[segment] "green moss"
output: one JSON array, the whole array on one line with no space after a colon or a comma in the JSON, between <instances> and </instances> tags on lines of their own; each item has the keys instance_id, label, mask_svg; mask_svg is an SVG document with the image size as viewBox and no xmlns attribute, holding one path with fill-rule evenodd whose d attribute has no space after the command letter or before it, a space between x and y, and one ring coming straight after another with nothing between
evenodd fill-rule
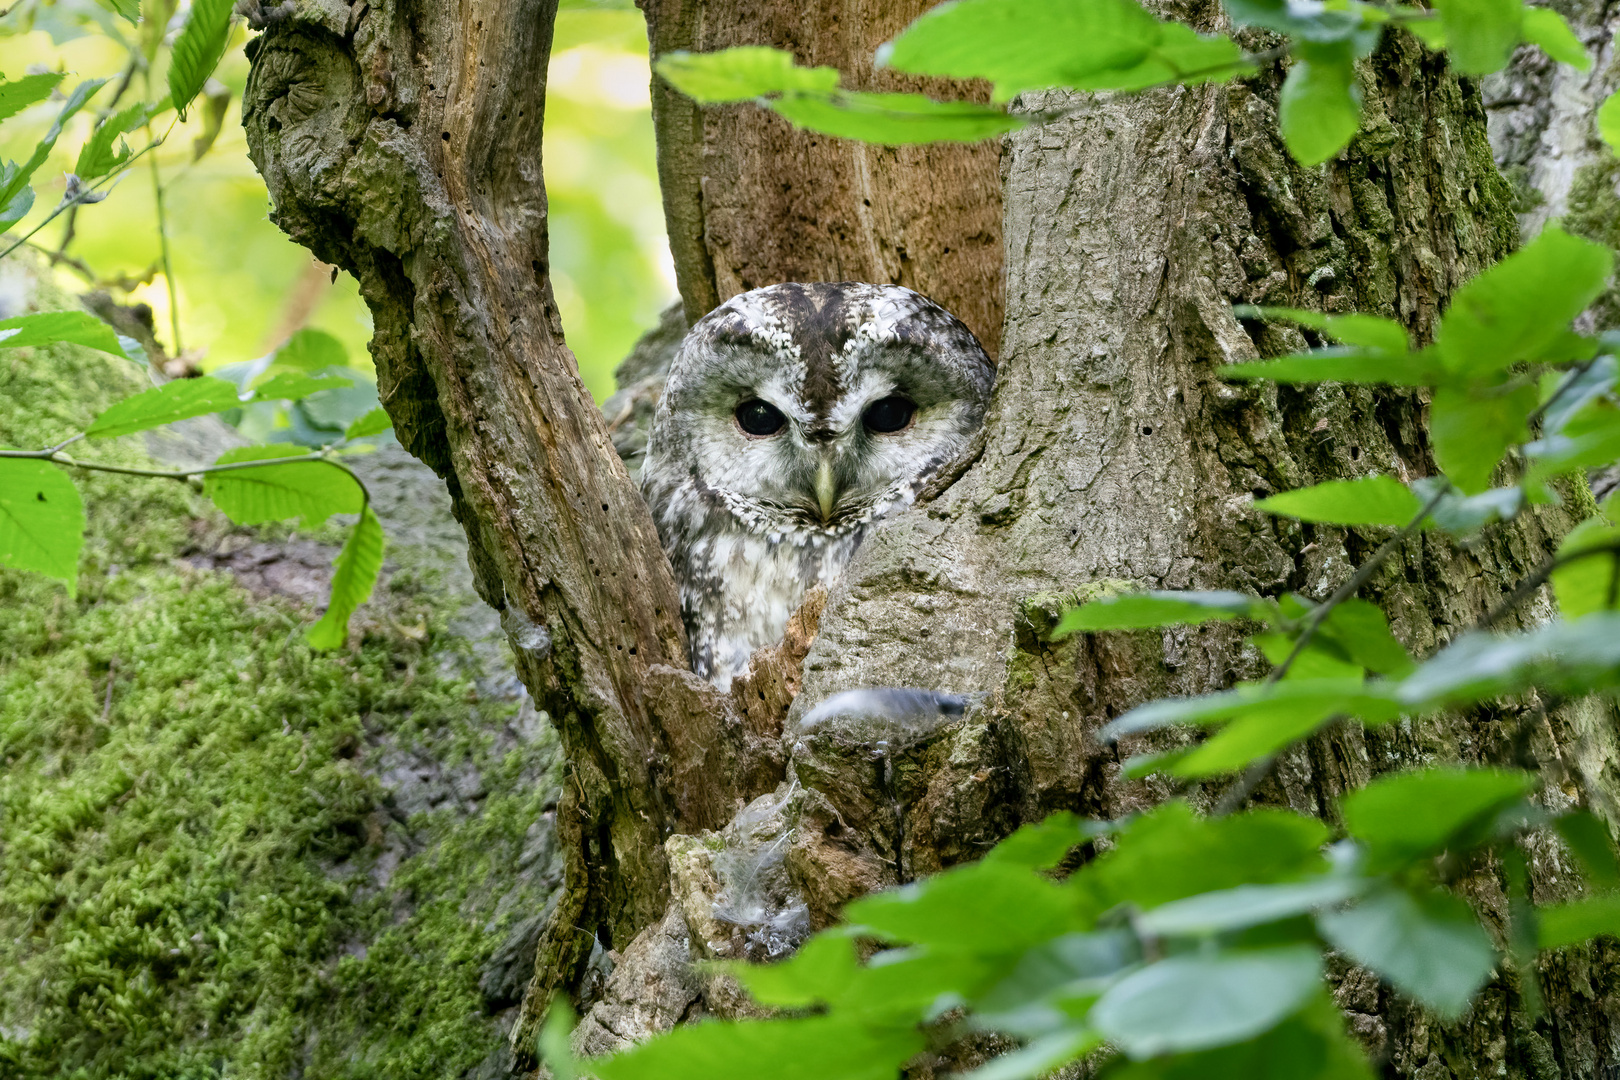
<instances>
[{"instance_id":1,"label":"green moss","mask_svg":"<svg viewBox=\"0 0 1620 1080\"><path fill-rule=\"evenodd\" d=\"M1620 250L1620 197L1617 193L1617 186L1620 182L1620 159L1605 155L1602 159L1580 168L1574 178L1568 200L1568 209L1560 223L1571 233ZM1594 304L1592 310L1600 327L1620 326L1620 288L1611 287Z\"/></svg>"},{"instance_id":2,"label":"green moss","mask_svg":"<svg viewBox=\"0 0 1620 1080\"><path fill-rule=\"evenodd\" d=\"M395 590L379 599L390 615L373 625L427 626L425 639L373 629L338 654L312 653L300 633L313 614L284 601L252 598L226 574L193 570L177 558L208 509L182 484L96 475L82 482L90 523L78 597L38 576L0 570L0 1076L19 1078L452 1077L477 1065L503 1040L478 979L516 924L538 912L547 881L514 884L520 854L554 794L551 740L507 734L516 705L480 702L472 684L447 672L442 617L430 598ZM76 429L109 401L139 387L139 372L123 362L69 347L0 353L0 442L33 446ZM476 790L431 810L404 814L377 775L391 755L477 779ZM101 459L145 460L138 438L94 448Z\"/></svg>"}]
</instances>

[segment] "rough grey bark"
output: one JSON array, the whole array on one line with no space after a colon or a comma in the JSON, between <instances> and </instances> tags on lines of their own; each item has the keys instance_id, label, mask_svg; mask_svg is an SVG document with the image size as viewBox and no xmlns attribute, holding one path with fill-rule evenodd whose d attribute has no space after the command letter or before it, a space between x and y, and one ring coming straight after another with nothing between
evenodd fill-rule
<instances>
[{"instance_id":1,"label":"rough grey bark","mask_svg":"<svg viewBox=\"0 0 1620 1080\"><path fill-rule=\"evenodd\" d=\"M701 1012L746 1013L734 986L693 978L690 959L771 951L798 909L820 926L851 896L973 857L1017 824L1061 807L1110 817L1166 797L1164 783L1121 781L1119 750L1091 738L1107 718L1151 696L1209 690L1263 666L1230 627L1051 641L1056 615L1103 584L1328 593L1383 537L1271 519L1252 509L1255 497L1337 476L1431 474L1421 395L1368 389L1235 387L1215 379L1215 366L1307 344L1298 331L1238 323L1230 305L1257 302L1392 314L1426 339L1452 290L1515 243L1511 193L1492 162L1479 90L1399 38L1363 67L1367 123L1344 157L1324 169L1298 170L1280 147L1274 107L1278 72L1232 86L1161 90L1133 98L1030 96L1017 107L1078 106L1072 118L1008 138L1003 163L1006 304L1000 383L979 456L959 481L876 534L821 612L810 609L726 700L681 675L667 579L601 427L585 417L544 287L544 235L533 127L488 119L538 116L540 6L475 2L450 16L399 0L340 17L304 14L262 38L245 107L251 142L286 228L325 259L355 269L379 322L375 350L388 404L408 444L450 479L485 596L507 608L525 682L559 721L572 768L563 831L571 853L569 890L540 949L536 980L513 1044L528 1047L552 986L569 986L589 1012L577 1041L596 1051ZM1617 1059L1614 969L1602 954L1578 953L1544 965L1552 1010L1533 1022L1506 974L1461 1023L1436 1026L1356 971L1340 972L1339 999L1391 1075L1602 1075ZM1423 653L1471 622L1566 529L1589 496L1570 491L1570 507L1546 509L1459 552L1432 536L1412 540L1367 589L1411 648ZM1332 817L1335 796L1383 769L1437 759L1513 760L1521 716L1502 710L1378 730L1334 729L1284 757L1257 798ZM841 723L802 733L794 721L833 691L877 683L984 694L971 711L916 727L880 762L872 732ZM1615 736L1602 713L1570 708L1529 733L1531 752L1565 770L1561 797L1613 807ZM661 150L703 173L708 133L663 127ZM775 118L763 117L735 148L769 182ZM756 855L770 882L743 914L732 867ZM811 242L793 265L806 278L842 277L841 262ZM1538 896L1571 877L1555 849L1534 851ZM639 661L619 657L616 602L637 611ZM604 552L636 567L638 585L591 580ZM1488 867L1464 883L1491 916L1504 906ZM586 934L617 958L603 980L587 976ZM777 222L757 239L793 251L792 228ZM672 209L676 249L700 238ZM840 17L830 6L803 9L805 26ZM1212 25L1214 5L1189 5L1180 16ZM699 799L684 783L701 774L715 787ZM542 656L528 632L542 626L551 646Z\"/></svg>"}]
</instances>

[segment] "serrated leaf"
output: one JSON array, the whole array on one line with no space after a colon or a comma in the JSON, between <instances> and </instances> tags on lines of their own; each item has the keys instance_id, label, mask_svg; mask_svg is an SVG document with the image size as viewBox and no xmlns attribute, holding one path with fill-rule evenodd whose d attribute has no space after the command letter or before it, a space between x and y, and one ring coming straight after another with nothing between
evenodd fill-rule
<instances>
[{"instance_id":1,"label":"serrated leaf","mask_svg":"<svg viewBox=\"0 0 1620 1080\"><path fill-rule=\"evenodd\" d=\"M85 433L92 438L114 437L150 429L183 419L214 413L237 407L241 404L235 385L223 380L203 375L197 378L176 380L142 392L118 402L96 417Z\"/></svg>"},{"instance_id":2,"label":"serrated leaf","mask_svg":"<svg viewBox=\"0 0 1620 1080\"><path fill-rule=\"evenodd\" d=\"M70 311L54 311L17 317L0 321L0 348L35 347L61 342L77 344L128 359L128 355L121 345L118 336L112 327L86 312Z\"/></svg>"},{"instance_id":3,"label":"serrated leaf","mask_svg":"<svg viewBox=\"0 0 1620 1080\"><path fill-rule=\"evenodd\" d=\"M186 23L172 46L168 80L171 101L183 122L187 116L187 110L193 100L201 91L223 56L228 38L234 0L192 0Z\"/></svg>"},{"instance_id":4,"label":"serrated leaf","mask_svg":"<svg viewBox=\"0 0 1620 1080\"><path fill-rule=\"evenodd\" d=\"M1453 71L1467 75L1487 74L1505 66L1514 48L1520 41L1525 9L1522 0L1436 0L1435 5L1444 27L1448 62Z\"/></svg>"},{"instance_id":5,"label":"serrated leaf","mask_svg":"<svg viewBox=\"0 0 1620 1080\"><path fill-rule=\"evenodd\" d=\"M1585 48L1560 13L1548 7L1526 7L1523 12L1521 31L1524 40L1538 46L1551 58L1584 71L1590 68L1591 60Z\"/></svg>"},{"instance_id":6,"label":"serrated leaf","mask_svg":"<svg viewBox=\"0 0 1620 1080\"><path fill-rule=\"evenodd\" d=\"M344 433L344 439L351 440L375 435L389 430L392 426L391 418L383 407L378 406L352 422Z\"/></svg>"},{"instance_id":7,"label":"serrated leaf","mask_svg":"<svg viewBox=\"0 0 1620 1080\"><path fill-rule=\"evenodd\" d=\"M1335 49L1317 48L1309 57L1297 60L1286 77L1279 99L1279 123L1284 143L1295 160L1307 167L1320 164L1336 156L1349 142L1360 126L1361 92L1355 78L1352 51L1348 48Z\"/></svg>"},{"instance_id":8,"label":"serrated leaf","mask_svg":"<svg viewBox=\"0 0 1620 1080\"><path fill-rule=\"evenodd\" d=\"M1398 989L1445 1018L1457 1017L1490 975L1496 961L1495 947L1466 904L1441 892L1416 895L1393 887L1368 897L1350 909L1319 914L1316 921L1324 937L1349 959L1374 971Z\"/></svg>"},{"instance_id":9,"label":"serrated leaf","mask_svg":"<svg viewBox=\"0 0 1620 1080\"><path fill-rule=\"evenodd\" d=\"M1171 625L1194 625L1213 619L1251 618L1264 620L1274 614L1273 606L1262 598L1231 591L1157 591L1129 594L1090 602L1067 611L1052 633L1053 641L1076 632L1150 628Z\"/></svg>"},{"instance_id":10,"label":"serrated leaf","mask_svg":"<svg viewBox=\"0 0 1620 1080\"><path fill-rule=\"evenodd\" d=\"M1456 843L1471 845L1480 838L1482 829L1504 808L1523 799L1536 785L1536 777L1527 773L1485 769L1466 769L1446 767L1399 773L1381 778L1344 798L1340 805L1348 834L1362 842L1381 865L1397 865L1423 858Z\"/></svg>"},{"instance_id":11,"label":"serrated leaf","mask_svg":"<svg viewBox=\"0 0 1620 1080\"><path fill-rule=\"evenodd\" d=\"M137 104L101 119L81 150L73 171L83 182L87 183L112 173L125 164L134 154L121 137L146 123L156 110L144 104Z\"/></svg>"},{"instance_id":12,"label":"serrated leaf","mask_svg":"<svg viewBox=\"0 0 1620 1080\"><path fill-rule=\"evenodd\" d=\"M81 498L70 478L59 467L38 459L0 459L0 566L42 573L65 582L70 596L76 596L77 568L86 523Z\"/></svg>"},{"instance_id":13,"label":"serrated leaf","mask_svg":"<svg viewBox=\"0 0 1620 1080\"><path fill-rule=\"evenodd\" d=\"M1536 910L1538 925L1538 948L1553 949L1581 943L1599 935L1620 936L1620 896L1604 896L1558 905L1543 907Z\"/></svg>"},{"instance_id":14,"label":"serrated leaf","mask_svg":"<svg viewBox=\"0 0 1620 1080\"><path fill-rule=\"evenodd\" d=\"M362 489L346 471L332 464L320 461L276 462L280 458L306 455L306 449L285 443L265 446L241 447L226 452L215 462L216 466L264 460L265 466L205 473L204 492L235 524L249 525L299 518L306 527L318 526L334 514L360 512L365 499Z\"/></svg>"},{"instance_id":15,"label":"serrated leaf","mask_svg":"<svg viewBox=\"0 0 1620 1080\"><path fill-rule=\"evenodd\" d=\"M1026 121L997 108L970 102L939 102L920 94L840 92L820 95L791 92L767 103L771 109L795 125L829 135L883 145L902 145L940 141L975 142L1024 127Z\"/></svg>"},{"instance_id":16,"label":"serrated leaf","mask_svg":"<svg viewBox=\"0 0 1620 1080\"><path fill-rule=\"evenodd\" d=\"M1560 609L1566 619L1575 619L1594 612L1620 607L1620 527L1599 515L1581 522L1565 536L1557 551L1557 558L1563 562L1552 574L1551 579ZM1576 557L1582 552L1592 552L1582 557Z\"/></svg>"},{"instance_id":17,"label":"serrated leaf","mask_svg":"<svg viewBox=\"0 0 1620 1080\"><path fill-rule=\"evenodd\" d=\"M1463 493L1476 494L1488 489L1492 476L1509 447L1529 438L1528 417L1538 404L1535 386L1526 385L1467 389L1444 385L1435 390L1431 405L1430 433L1435 459L1447 476Z\"/></svg>"},{"instance_id":18,"label":"serrated leaf","mask_svg":"<svg viewBox=\"0 0 1620 1080\"><path fill-rule=\"evenodd\" d=\"M749 100L758 97L790 91L832 91L839 86L839 72L831 67L804 68L797 65L792 55L782 50L758 46L741 46L708 53L673 51L660 56L654 64L655 72L681 93L701 103L719 103Z\"/></svg>"},{"instance_id":19,"label":"serrated leaf","mask_svg":"<svg viewBox=\"0 0 1620 1080\"><path fill-rule=\"evenodd\" d=\"M1024 868L1004 864L979 862L889 891L869 895L851 903L843 912L849 924L883 940L927 946L937 951L999 954L1013 953L1069 931L1081 929L1071 901L1060 886Z\"/></svg>"},{"instance_id":20,"label":"serrated leaf","mask_svg":"<svg viewBox=\"0 0 1620 1080\"><path fill-rule=\"evenodd\" d=\"M838 1014L791 1020L751 1021L719 1021L678 1027L659 1038L605 1058L582 1063L586 1071L602 1080L677 1080L684 1077L707 1080L756 1080L767 1074L774 1080L890 1080L898 1074L900 1065L924 1047L924 1035L914 1027L878 1028L865 1026L856 1018Z\"/></svg>"},{"instance_id":21,"label":"serrated leaf","mask_svg":"<svg viewBox=\"0 0 1620 1080\"><path fill-rule=\"evenodd\" d=\"M1393 477L1378 475L1349 480L1331 481L1306 488L1289 491L1256 501L1256 508L1274 514L1297 518L1301 520L1351 526L1405 526L1422 511L1422 505L1412 491Z\"/></svg>"},{"instance_id":22,"label":"serrated leaf","mask_svg":"<svg viewBox=\"0 0 1620 1080\"><path fill-rule=\"evenodd\" d=\"M65 77L64 72L48 72L30 75L14 80L0 80L0 121L10 118L29 106L47 99L55 88Z\"/></svg>"},{"instance_id":23,"label":"serrated leaf","mask_svg":"<svg viewBox=\"0 0 1620 1080\"><path fill-rule=\"evenodd\" d=\"M320 650L340 648L346 641L348 621L354 610L370 596L382 566L385 541L381 524L367 504L361 511L359 519L334 563L335 568L328 607L320 620L306 632L306 639L313 648Z\"/></svg>"},{"instance_id":24,"label":"serrated leaf","mask_svg":"<svg viewBox=\"0 0 1620 1080\"><path fill-rule=\"evenodd\" d=\"M47 159L68 120L79 111L108 80L85 80L77 85L66 101L43 138L37 143L30 157L19 165L9 162L0 181L0 207L7 208L0 212L0 224L8 225L22 216L11 217L33 174ZM29 194L22 209L24 214L34 198Z\"/></svg>"},{"instance_id":25,"label":"serrated leaf","mask_svg":"<svg viewBox=\"0 0 1620 1080\"><path fill-rule=\"evenodd\" d=\"M316 376L298 372L283 372L274 375L253 389L254 399L262 401L271 400L295 400L321 391L351 387L355 384L352 379L328 375Z\"/></svg>"},{"instance_id":26,"label":"serrated leaf","mask_svg":"<svg viewBox=\"0 0 1620 1080\"><path fill-rule=\"evenodd\" d=\"M1322 961L1316 949L1299 945L1273 949L1174 956L1147 966L1111 987L1092 1008L1086 1018L1106 1039L1134 1059L1196 1050L1247 1040L1301 1009L1320 987Z\"/></svg>"},{"instance_id":27,"label":"serrated leaf","mask_svg":"<svg viewBox=\"0 0 1620 1080\"><path fill-rule=\"evenodd\" d=\"M1571 321L1602 292L1613 269L1614 255L1609 249L1548 226L1531 243L1472 279L1456 293L1437 330L1437 350L1448 371L1473 375L1501 369L1519 361L1542 359L1541 353L1564 339Z\"/></svg>"}]
</instances>

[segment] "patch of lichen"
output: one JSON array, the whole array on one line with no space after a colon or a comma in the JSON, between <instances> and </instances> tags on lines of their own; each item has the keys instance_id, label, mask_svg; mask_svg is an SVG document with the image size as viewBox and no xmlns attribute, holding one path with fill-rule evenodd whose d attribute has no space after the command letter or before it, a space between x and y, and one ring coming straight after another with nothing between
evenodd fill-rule
<instances>
[{"instance_id":1,"label":"patch of lichen","mask_svg":"<svg viewBox=\"0 0 1620 1080\"><path fill-rule=\"evenodd\" d=\"M481 968L530 906L500 903L525 840L552 791L548 741L497 739L513 706L476 702L476 690L439 661L443 617L425 596L382 596L398 615L381 623L426 625L424 639L371 631L332 655L311 652L301 637L311 615L284 601L255 599L222 573L195 571L176 558L206 506L181 483L100 475L80 479L90 522L77 597L39 576L0 570L0 1074L15 1078L344 1077L455 1077L486 1057L502 1038L477 986ZM106 404L142 385L134 366L74 347L0 352L0 442L33 447L66 436ZM478 774L474 803L404 815L366 762L386 745ZM104 461L145 462L138 438L85 449Z\"/></svg>"},{"instance_id":2,"label":"patch of lichen","mask_svg":"<svg viewBox=\"0 0 1620 1080\"><path fill-rule=\"evenodd\" d=\"M1568 199L1568 210L1560 222L1569 232L1620 251L1620 197L1617 193L1617 186L1620 182L1620 159L1605 155L1599 160L1582 167L1576 172ZM1620 326L1620 287L1611 286L1590 308L1599 327Z\"/></svg>"}]
</instances>

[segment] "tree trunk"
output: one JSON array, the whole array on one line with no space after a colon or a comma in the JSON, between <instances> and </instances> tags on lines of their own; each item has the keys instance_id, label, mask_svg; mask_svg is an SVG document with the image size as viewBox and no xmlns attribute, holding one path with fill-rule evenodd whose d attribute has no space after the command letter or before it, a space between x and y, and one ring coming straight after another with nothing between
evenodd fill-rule
<instances>
[{"instance_id":1,"label":"tree trunk","mask_svg":"<svg viewBox=\"0 0 1620 1080\"><path fill-rule=\"evenodd\" d=\"M1298 331L1238 323L1232 303L1271 303L1392 314L1426 340L1452 289L1512 247L1517 234L1509 188L1492 162L1479 90L1400 37L1364 66L1365 128L1341 159L1320 170L1294 167L1276 134L1276 73L1242 83L1114 97L1028 95L1017 108L1076 107L1071 118L1007 137L1001 156L1003 214L999 231L982 221L990 147L889 152L791 132L779 118L738 108L705 115L654 87L667 213L688 316L740 289L788 278L901 280L954 307L993 345L995 231L1008 255L999 383L978 459L957 483L872 536L820 613L803 612L782 648L764 651L729 703L686 674L673 591L648 520L572 370L544 279L544 203L536 161L550 13L540 1L468 0L455 9L386 0L358 16L303 13L260 38L243 113L284 229L359 278L376 317L382 394L407 446L447 476L482 591L504 615L526 684L560 727L570 764L558 832L571 847L568 891L545 938L515 1048L526 1050L552 987L569 987L591 1011L581 1045L596 1050L701 1011L747 1012L729 985L691 974L691 957L773 951L779 944L719 917L727 863L789 846L761 899L787 928L799 904L821 925L850 897L973 857L1017 824L1061 807L1111 817L1166 797L1165 783L1119 779L1125 754L1091 738L1105 720L1154 695L1208 691L1263 666L1229 626L1050 641L1058 612L1102 583L1327 594L1382 537L1271 519L1252 509L1253 498L1339 476L1432 474L1422 396L1404 391L1226 385L1215 367L1306 344ZM1544 966L1551 1010L1534 1021L1506 975L1458 1025L1436 1025L1356 971L1339 972L1339 1000L1391 1075L1599 1076L1617 1060L1614 962L1578 950ZM1465 551L1429 536L1412 539L1367 588L1410 648L1425 653L1476 618L1590 503L1573 491L1569 503L1496 529ZM1436 759L1511 760L1511 718L1491 714L1325 733L1282 759L1256 798L1331 817L1336 795L1391 767ZM812 4L797 9L649 2L653 48L789 44L804 62L837 62L861 86L868 50L908 18ZM834 691L880 684L983 694L966 715L920 726L882 749L850 725L799 732L796 717ZM1566 770L1565 794L1609 810L1620 790L1612 725L1594 708L1558 712L1531 747ZM1571 875L1554 851L1534 852L1538 899ZM591 937L621 962L605 984L585 983ZM1490 916L1504 907L1494 876L1466 883ZM692 836L722 828L723 854ZM1214 26L1213 3L1182 14Z\"/></svg>"}]
</instances>

